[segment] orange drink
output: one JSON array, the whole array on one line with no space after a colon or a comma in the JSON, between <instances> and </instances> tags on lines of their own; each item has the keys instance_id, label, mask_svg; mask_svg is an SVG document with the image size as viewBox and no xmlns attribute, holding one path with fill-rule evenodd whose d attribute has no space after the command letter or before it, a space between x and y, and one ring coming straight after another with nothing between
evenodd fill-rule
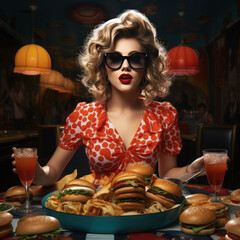
<instances>
[{"instance_id":1,"label":"orange drink","mask_svg":"<svg viewBox=\"0 0 240 240\"><path fill-rule=\"evenodd\" d=\"M24 186L30 186L33 180L35 172L36 164L37 160L37 156L27 157L21 156L23 157L15 157L17 171L19 178L21 182Z\"/></svg>"},{"instance_id":2,"label":"orange drink","mask_svg":"<svg viewBox=\"0 0 240 240\"><path fill-rule=\"evenodd\" d=\"M224 181L225 174L227 167L226 161L225 163L219 163L213 164L205 163L205 168L210 186L214 189L212 190L219 190L221 187Z\"/></svg>"},{"instance_id":3,"label":"orange drink","mask_svg":"<svg viewBox=\"0 0 240 240\"><path fill-rule=\"evenodd\" d=\"M22 213L31 213L31 212L36 209L34 207L30 205L29 196L29 188L33 180L35 173L36 166L37 160L37 149L35 148L14 148L14 156L16 163L16 169L20 180L26 190L26 198L25 205L24 207L20 207L16 210Z\"/></svg>"},{"instance_id":4,"label":"orange drink","mask_svg":"<svg viewBox=\"0 0 240 240\"><path fill-rule=\"evenodd\" d=\"M211 187L214 191L215 195L215 200L217 200L218 191L220 190L224 181L225 173L227 169L227 150L223 149L205 149L207 150L203 150L204 161L205 169L207 174L208 182Z\"/></svg>"}]
</instances>

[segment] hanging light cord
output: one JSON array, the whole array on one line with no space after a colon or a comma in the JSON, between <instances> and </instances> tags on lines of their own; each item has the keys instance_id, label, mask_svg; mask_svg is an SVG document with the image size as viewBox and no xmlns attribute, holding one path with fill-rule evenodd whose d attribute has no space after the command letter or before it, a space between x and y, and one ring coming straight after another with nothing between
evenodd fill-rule
<instances>
[{"instance_id":1,"label":"hanging light cord","mask_svg":"<svg viewBox=\"0 0 240 240\"><path fill-rule=\"evenodd\" d=\"M30 5L31 12L32 18L32 42L34 45L35 39L34 40L35 33L34 35L35 23L35 12L37 8L37 6L35 5Z\"/></svg>"},{"instance_id":2,"label":"hanging light cord","mask_svg":"<svg viewBox=\"0 0 240 240\"><path fill-rule=\"evenodd\" d=\"M183 20L184 13L185 12L181 11L178 13L181 19L180 24L180 31L181 37L180 35L181 39L180 38L181 41L181 45L185 44L184 43L183 34L183 28L184 18Z\"/></svg>"}]
</instances>

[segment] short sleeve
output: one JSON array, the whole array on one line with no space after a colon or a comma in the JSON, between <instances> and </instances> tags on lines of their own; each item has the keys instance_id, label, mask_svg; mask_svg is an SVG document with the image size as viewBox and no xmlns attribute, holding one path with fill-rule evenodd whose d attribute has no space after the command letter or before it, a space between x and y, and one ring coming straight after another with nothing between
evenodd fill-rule
<instances>
[{"instance_id":1,"label":"short sleeve","mask_svg":"<svg viewBox=\"0 0 240 240\"><path fill-rule=\"evenodd\" d=\"M167 102L165 102L162 106L163 121L162 123L163 127L162 140L161 148L161 152L168 155L178 155L181 150L182 146L182 142L178 125L178 116L177 111L173 106L173 105Z\"/></svg>"},{"instance_id":2,"label":"short sleeve","mask_svg":"<svg viewBox=\"0 0 240 240\"><path fill-rule=\"evenodd\" d=\"M72 113L67 117L65 126L60 136L60 140L58 145L62 148L68 150L75 150L81 146L82 144L82 140L81 133L80 128L81 130L82 113L84 110L84 105L85 107L86 103L82 102L80 103L79 103Z\"/></svg>"}]
</instances>

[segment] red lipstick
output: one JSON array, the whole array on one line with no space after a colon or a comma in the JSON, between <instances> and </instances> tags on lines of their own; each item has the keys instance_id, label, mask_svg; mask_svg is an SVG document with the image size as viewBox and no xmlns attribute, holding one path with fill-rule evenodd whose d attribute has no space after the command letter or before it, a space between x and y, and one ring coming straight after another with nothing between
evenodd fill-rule
<instances>
[{"instance_id":1,"label":"red lipstick","mask_svg":"<svg viewBox=\"0 0 240 240\"><path fill-rule=\"evenodd\" d=\"M119 78L119 79L121 82L121 83L125 84L129 84L132 80L132 76L129 74L121 74Z\"/></svg>"}]
</instances>

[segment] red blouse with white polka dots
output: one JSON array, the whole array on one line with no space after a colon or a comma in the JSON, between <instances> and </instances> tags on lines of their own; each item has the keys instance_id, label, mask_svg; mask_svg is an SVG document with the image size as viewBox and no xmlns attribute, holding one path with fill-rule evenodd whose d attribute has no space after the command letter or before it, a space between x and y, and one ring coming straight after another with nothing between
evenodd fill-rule
<instances>
[{"instance_id":1,"label":"red blouse with white polka dots","mask_svg":"<svg viewBox=\"0 0 240 240\"><path fill-rule=\"evenodd\" d=\"M60 138L59 146L67 150L76 150L80 145L84 144L91 171L96 173L96 180L95 184L98 185L98 181L105 175L109 175L113 172L116 174L125 169L128 163L144 161L154 168L158 161L160 152L169 155L175 155L180 152L182 145L177 120L177 110L168 102L159 102L153 101L146 106L143 118L127 150L120 136L107 116L105 104L98 102L86 103L82 102L78 104L74 111L68 117L63 131Z\"/></svg>"}]
</instances>

